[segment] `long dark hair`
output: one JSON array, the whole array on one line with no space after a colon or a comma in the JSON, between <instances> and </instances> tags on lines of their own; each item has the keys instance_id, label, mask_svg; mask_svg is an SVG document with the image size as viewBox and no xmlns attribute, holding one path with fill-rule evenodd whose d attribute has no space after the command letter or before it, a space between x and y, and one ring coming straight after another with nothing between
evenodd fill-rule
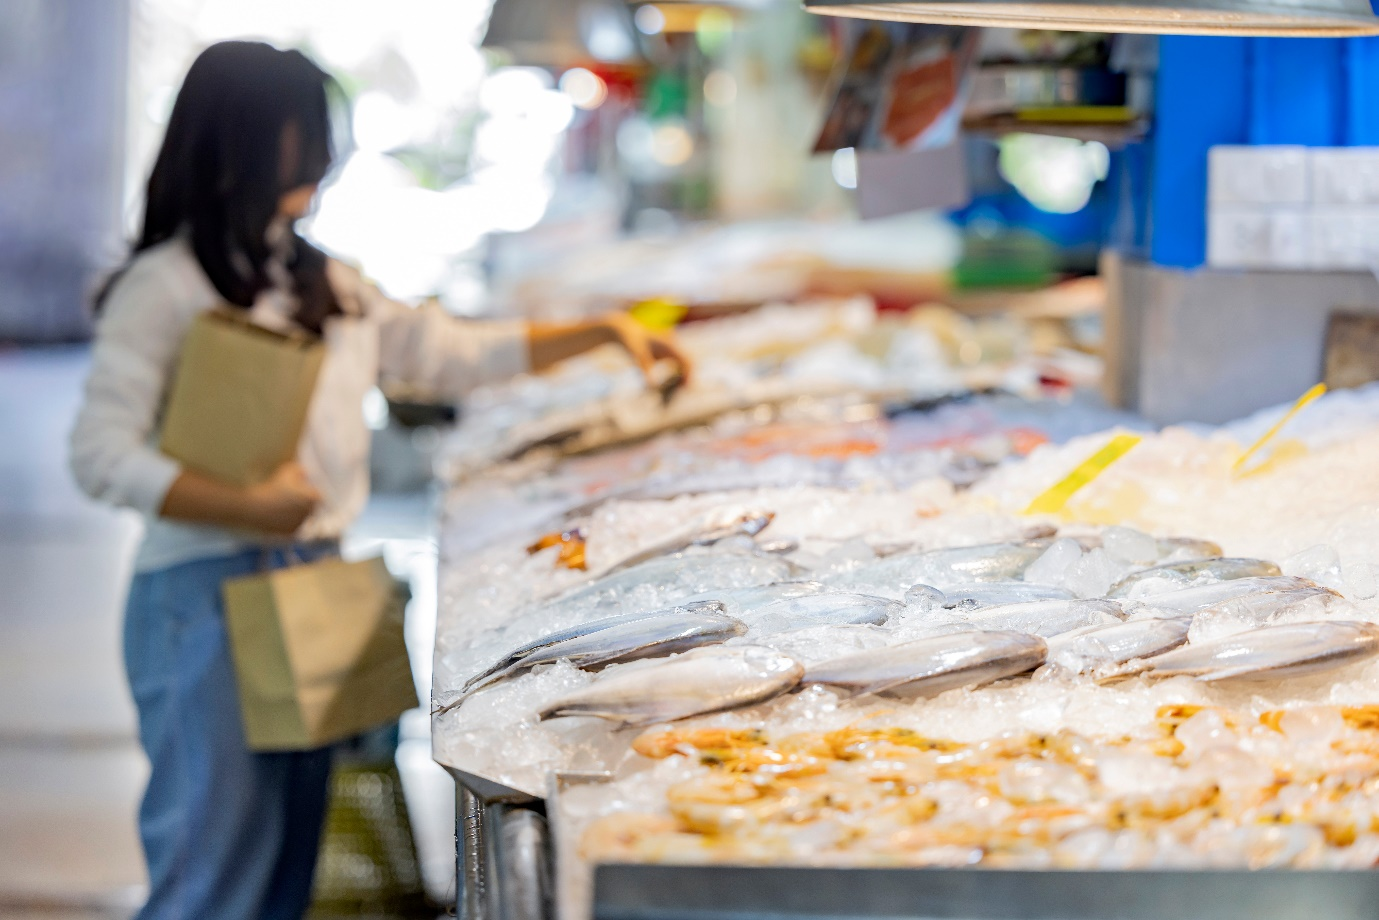
<instances>
[{"instance_id":1,"label":"long dark hair","mask_svg":"<svg viewBox=\"0 0 1379 920\"><path fill-rule=\"evenodd\" d=\"M266 269L273 250L267 237L283 193L322 181L331 166L333 152L327 89L334 84L330 76L297 50L281 50L260 42L226 41L207 47L192 64L175 101L163 142L148 183L143 228L130 257L181 233L187 233L197 259L217 291L231 304L246 309L271 283ZM342 311L326 279L326 256L287 228L290 238L282 242L299 305L295 320L303 327L319 335L325 319ZM97 310L124 269L116 273L96 297Z\"/></svg>"}]
</instances>

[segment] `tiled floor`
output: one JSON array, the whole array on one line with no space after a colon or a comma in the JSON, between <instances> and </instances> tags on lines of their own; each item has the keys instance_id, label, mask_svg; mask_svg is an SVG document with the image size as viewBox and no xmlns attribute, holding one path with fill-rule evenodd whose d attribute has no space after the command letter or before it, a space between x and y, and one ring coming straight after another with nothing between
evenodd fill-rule
<instances>
[{"instance_id":1,"label":"tiled floor","mask_svg":"<svg viewBox=\"0 0 1379 920\"><path fill-rule=\"evenodd\" d=\"M0 918L7 920L110 920L127 916L140 899L145 878L133 821L147 766L134 740L134 718L120 663L120 610L138 528L134 519L90 503L73 487L66 469L66 433L79 399L86 352L76 348L0 352ZM426 496L400 496L375 501L354 535L355 546L381 548L397 572L412 574L417 601L408 631L415 658L429 664L429 605L434 605L434 554ZM452 793L441 770L428 760L425 717L410 721L400 760L429 890L438 898L453 890Z\"/></svg>"}]
</instances>

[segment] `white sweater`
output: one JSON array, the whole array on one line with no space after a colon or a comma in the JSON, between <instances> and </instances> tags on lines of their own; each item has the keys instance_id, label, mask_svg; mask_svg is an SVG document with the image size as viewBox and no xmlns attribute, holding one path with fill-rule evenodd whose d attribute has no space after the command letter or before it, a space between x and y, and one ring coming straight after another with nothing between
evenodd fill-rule
<instances>
[{"instance_id":1,"label":"white sweater","mask_svg":"<svg viewBox=\"0 0 1379 920\"><path fill-rule=\"evenodd\" d=\"M156 515L180 470L178 463L157 451L161 414L184 337L196 315L223 302L184 238L176 238L141 253L112 289L99 319L84 400L71 435L70 463L77 482L93 498L140 511L149 523L134 567L143 572L197 559L230 554L265 541L250 534L165 520ZM338 538L367 501L369 432L363 417L363 397L381 379L405 382L440 397L459 398L478 385L526 371L528 356L523 323L475 323L458 320L437 309L412 308L390 300L346 265L331 261L327 275L347 316L329 319L325 331L326 353L300 445L299 460L324 500L295 536L303 540ZM266 325L279 325L292 308L289 298L269 291L251 308L250 317Z\"/></svg>"}]
</instances>

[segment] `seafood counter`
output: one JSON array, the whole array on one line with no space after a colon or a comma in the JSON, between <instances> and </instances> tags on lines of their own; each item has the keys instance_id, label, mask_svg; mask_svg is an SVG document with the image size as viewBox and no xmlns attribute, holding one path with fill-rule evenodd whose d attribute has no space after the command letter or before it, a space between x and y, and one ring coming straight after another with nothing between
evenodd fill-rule
<instances>
[{"instance_id":1,"label":"seafood counter","mask_svg":"<svg viewBox=\"0 0 1379 920\"><path fill-rule=\"evenodd\" d=\"M1379 863L1379 475L1379 389L1330 394L1289 425L1266 459L1242 473L1235 461L1283 409L1222 428L1153 433L1073 495L1058 514L1027 515L1030 503L1107 444L1115 418L1063 406L1044 430L1020 415L1026 434L989 402L942 408L918 417L986 415L982 437L1001 431L1005 447L971 464L976 438L894 439L903 416L735 419L731 439L770 428L770 454L722 476L711 466L726 433L672 434L606 454L492 466L456 485L448 505L433 694L435 755L483 798L544 806L556 855L555 906L569 920L593 910L592 865L1002 868L1006 870L1355 869ZM863 454L799 451L798 442L856 444L859 424L887 428ZM469 912L479 917L474 863L464 873ZM902 476L890 449L904 442ZM465 833L484 836L476 817Z\"/></svg>"}]
</instances>

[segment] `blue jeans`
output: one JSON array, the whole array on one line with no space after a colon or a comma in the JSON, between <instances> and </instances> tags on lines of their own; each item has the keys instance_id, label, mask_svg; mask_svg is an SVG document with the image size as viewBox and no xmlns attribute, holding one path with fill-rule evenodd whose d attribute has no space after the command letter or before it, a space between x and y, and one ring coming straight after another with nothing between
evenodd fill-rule
<instances>
[{"instance_id":1,"label":"blue jeans","mask_svg":"<svg viewBox=\"0 0 1379 920\"><path fill-rule=\"evenodd\" d=\"M134 576L127 605L124 636L126 668L138 711L140 740L153 768L138 816L150 879L150 894L138 920L298 920L308 907L329 782L332 750L277 753L251 753L244 740L239 700L222 607L221 586L226 579L332 554L334 547L319 545L297 547L295 558L281 550L251 550L229 557L198 560Z\"/></svg>"}]
</instances>

